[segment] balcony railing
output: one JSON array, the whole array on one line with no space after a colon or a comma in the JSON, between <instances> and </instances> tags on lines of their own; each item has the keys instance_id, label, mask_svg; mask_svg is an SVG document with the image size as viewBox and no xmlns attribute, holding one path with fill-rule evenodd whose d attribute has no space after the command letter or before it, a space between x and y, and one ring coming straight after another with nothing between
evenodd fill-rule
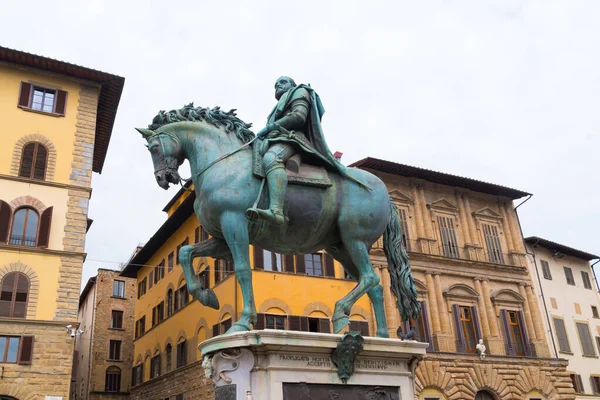
<instances>
[{"instance_id":1,"label":"balcony railing","mask_svg":"<svg viewBox=\"0 0 600 400\"><path fill-rule=\"evenodd\" d=\"M11 235L10 240L10 244L17 245L27 246L31 247L35 247L36 245L36 237L25 236L19 235Z\"/></svg>"},{"instance_id":2,"label":"balcony railing","mask_svg":"<svg viewBox=\"0 0 600 400\"><path fill-rule=\"evenodd\" d=\"M475 246L467 246L461 247L453 245L444 245L435 240L420 241L412 240L404 240L403 242L406 249L409 252L437 255L457 259L484 262L503 265L526 266L524 257L513 254L509 254L494 250L489 253L485 247ZM381 237L373 246L373 249L383 249L383 241Z\"/></svg>"}]
</instances>

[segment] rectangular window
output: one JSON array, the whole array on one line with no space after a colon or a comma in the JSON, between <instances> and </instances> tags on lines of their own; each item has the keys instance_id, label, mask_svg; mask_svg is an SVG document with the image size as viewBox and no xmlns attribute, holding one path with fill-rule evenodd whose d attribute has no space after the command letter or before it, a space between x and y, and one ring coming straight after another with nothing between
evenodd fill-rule
<instances>
[{"instance_id":1,"label":"rectangular window","mask_svg":"<svg viewBox=\"0 0 600 400\"><path fill-rule=\"evenodd\" d=\"M0 336L0 363L17 363L18 359L18 353L20 341L20 337L14 337Z\"/></svg>"},{"instance_id":2,"label":"rectangular window","mask_svg":"<svg viewBox=\"0 0 600 400\"><path fill-rule=\"evenodd\" d=\"M438 222L440 231L440 235L442 244L442 252L444 256L449 257L455 258L459 258L459 250L458 243L454 226L453 218L449 217L438 216Z\"/></svg>"},{"instance_id":3,"label":"rectangular window","mask_svg":"<svg viewBox=\"0 0 600 400\"><path fill-rule=\"evenodd\" d=\"M125 281L118 280L114 280L113 285L113 296L116 297L124 298L125 296Z\"/></svg>"},{"instance_id":4,"label":"rectangular window","mask_svg":"<svg viewBox=\"0 0 600 400\"><path fill-rule=\"evenodd\" d=\"M265 318L265 328L268 329L273 329L284 330L285 328L285 321L286 317L281 315L266 315Z\"/></svg>"},{"instance_id":5,"label":"rectangular window","mask_svg":"<svg viewBox=\"0 0 600 400\"><path fill-rule=\"evenodd\" d=\"M314 276L323 276L322 255L319 253L312 254L308 254L304 255L304 262L305 270L306 274Z\"/></svg>"},{"instance_id":6,"label":"rectangular window","mask_svg":"<svg viewBox=\"0 0 600 400\"><path fill-rule=\"evenodd\" d=\"M159 265L155 266L154 275L154 282L155 284L159 282L160 280L164 278L165 274L165 260L163 259Z\"/></svg>"},{"instance_id":7,"label":"rectangular window","mask_svg":"<svg viewBox=\"0 0 600 400\"><path fill-rule=\"evenodd\" d=\"M591 336L588 325L584 323L576 323L576 325L582 347L583 355L590 356L595 356L596 354Z\"/></svg>"},{"instance_id":8,"label":"rectangular window","mask_svg":"<svg viewBox=\"0 0 600 400\"><path fill-rule=\"evenodd\" d=\"M151 364L150 368L151 372L151 379L159 377L161 374L160 365L161 367L161 359L160 354L151 358Z\"/></svg>"},{"instance_id":9,"label":"rectangular window","mask_svg":"<svg viewBox=\"0 0 600 400\"><path fill-rule=\"evenodd\" d=\"M265 271L272 271L283 272L283 263L281 254L271 252L263 249L263 263Z\"/></svg>"},{"instance_id":10,"label":"rectangular window","mask_svg":"<svg viewBox=\"0 0 600 400\"><path fill-rule=\"evenodd\" d=\"M172 271L174 266L174 252L171 252L168 256L168 272Z\"/></svg>"},{"instance_id":11,"label":"rectangular window","mask_svg":"<svg viewBox=\"0 0 600 400\"><path fill-rule=\"evenodd\" d=\"M566 331L564 320L557 318L553 318L556 333L559 345L559 351L564 352L571 353L571 350Z\"/></svg>"},{"instance_id":12,"label":"rectangular window","mask_svg":"<svg viewBox=\"0 0 600 400\"><path fill-rule=\"evenodd\" d=\"M121 358L121 346L122 342L118 340L110 340L109 347L109 360L120 360Z\"/></svg>"},{"instance_id":13,"label":"rectangular window","mask_svg":"<svg viewBox=\"0 0 600 400\"><path fill-rule=\"evenodd\" d=\"M146 291L147 277L143 277L145 278L140 282L138 284L138 299L139 299L145 295Z\"/></svg>"},{"instance_id":14,"label":"rectangular window","mask_svg":"<svg viewBox=\"0 0 600 400\"><path fill-rule=\"evenodd\" d=\"M398 210L401 223L402 234L402 238L403 244L406 250L409 251L411 250L409 233L408 226L408 220L405 209L399 208Z\"/></svg>"},{"instance_id":15,"label":"rectangular window","mask_svg":"<svg viewBox=\"0 0 600 400\"><path fill-rule=\"evenodd\" d=\"M574 286L575 284L574 277L571 268L564 266L566 267L563 267L565 275L567 282L567 284L572 285Z\"/></svg>"},{"instance_id":16,"label":"rectangular window","mask_svg":"<svg viewBox=\"0 0 600 400\"><path fill-rule=\"evenodd\" d=\"M465 333L466 345L466 352L475 352L477 342L471 307L461 306L460 309L460 315L463 331Z\"/></svg>"},{"instance_id":17,"label":"rectangular window","mask_svg":"<svg viewBox=\"0 0 600 400\"><path fill-rule=\"evenodd\" d=\"M591 306L592 312L593 319L594 318L600 318L599 312L597 307L595 306Z\"/></svg>"},{"instance_id":18,"label":"rectangular window","mask_svg":"<svg viewBox=\"0 0 600 400\"><path fill-rule=\"evenodd\" d=\"M231 327L232 326L232 322L231 318L230 318L223 321L219 324L219 330L221 334L223 334L227 332Z\"/></svg>"},{"instance_id":19,"label":"rectangular window","mask_svg":"<svg viewBox=\"0 0 600 400\"><path fill-rule=\"evenodd\" d=\"M600 394L600 376L591 376L590 379L592 386L593 395L594 394Z\"/></svg>"},{"instance_id":20,"label":"rectangular window","mask_svg":"<svg viewBox=\"0 0 600 400\"><path fill-rule=\"evenodd\" d=\"M528 339L526 336L523 318L519 311L501 310L501 319L504 327L504 331L506 338L507 354L511 356L528 356L530 355Z\"/></svg>"},{"instance_id":21,"label":"rectangular window","mask_svg":"<svg viewBox=\"0 0 600 400\"><path fill-rule=\"evenodd\" d=\"M27 109L62 115L65 115L67 92L62 90L43 87L39 86L35 86L27 82L21 82L21 89L18 102L18 106L22 108Z\"/></svg>"},{"instance_id":22,"label":"rectangular window","mask_svg":"<svg viewBox=\"0 0 600 400\"><path fill-rule=\"evenodd\" d=\"M573 386L576 393L584 393L583 383L582 382L581 375L577 374L572 374L570 375L572 382Z\"/></svg>"},{"instance_id":23,"label":"rectangular window","mask_svg":"<svg viewBox=\"0 0 600 400\"><path fill-rule=\"evenodd\" d=\"M502 251L500 239L497 226L482 223L482 227L483 231L488 254L488 258L489 262L499 264L504 264L504 257Z\"/></svg>"},{"instance_id":24,"label":"rectangular window","mask_svg":"<svg viewBox=\"0 0 600 400\"><path fill-rule=\"evenodd\" d=\"M600 336L596 336L596 342L599 354L600 354Z\"/></svg>"},{"instance_id":25,"label":"rectangular window","mask_svg":"<svg viewBox=\"0 0 600 400\"><path fill-rule=\"evenodd\" d=\"M143 336L145 333L145 316L138 320L136 328L137 332L138 332L136 336L137 337Z\"/></svg>"},{"instance_id":26,"label":"rectangular window","mask_svg":"<svg viewBox=\"0 0 600 400\"><path fill-rule=\"evenodd\" d=\"M148 283L148 289L151 289L153 287L154 281L154 270L150 271Z\"/></svg>"},{"instance_id":27,"label":"rectangular window","mask_svg":"<svg viewBox=\"0 0 600 400\"><path fill-rule=\"evenodd\" d=\"M111 317L111 323L110 327L113 329L123 329L123 311L112 310Z\"/></svg>"},{"instance_id":28,"label":"rectangular window","mask_svg":"<svg viewBox=\"0 0 600 400\"><path fill-rule=\"evenodd\" d=\"M552 276L550 270L548 262L544 260L540 260L543 274L543 277L548 280L552 280Z\"/></svg>"},{"instance_id":29,"label":"rectangular window","mask_svg":"<svg viewBox=\"0 0 600 400\"><path fill-rule=\"evenodd\" d=\"M584 286L587 289L592 289L592 287L589 275L586 271L581 271L582 279Z\"/></svg>"},{"instance_id":30,"label":"rectangular window","mask_svg":"<svg viewBox=\"0 0 600 400\"><path fill-rule=\"evenodd\" d=\"M349 322L350 330L355 331L360 331L362 336L369 336L369 326L367 321L356 321L350 320Z\"/></svg>"},{"instance_id":31,"label":"rectangular window","mask_svg":"<svg viewBox=\"0 0 600 400\"><path fill-rule=\"evenodd\" d=\"M481 334L476 306L463 306L455 304L452 307L452 311L456 333L457 352L462 353L475 353L478 340L482 337Z\"/></svg>"},{"instance_id":32,"label":"rectangular window","mask_svg":"<svg viewBox=\"0 0 600 400\"><path fill-rule=\"evenodd\" d=\"M209 288L209 275L208 268L207 268L203 270L198 274L198 278L203 288Z\"/></svg>"},{"instance_id":33,"label":"rectangular window","mask_svg":"<svg viewBox=\"0 0 600 400\"><path fill-rule=\"evenodd\" d=\"M33 110L37 110L52 113L54 110L56 91L39 87L34 87L32 100L31 107Z\"/></svg>"}]
</instances>

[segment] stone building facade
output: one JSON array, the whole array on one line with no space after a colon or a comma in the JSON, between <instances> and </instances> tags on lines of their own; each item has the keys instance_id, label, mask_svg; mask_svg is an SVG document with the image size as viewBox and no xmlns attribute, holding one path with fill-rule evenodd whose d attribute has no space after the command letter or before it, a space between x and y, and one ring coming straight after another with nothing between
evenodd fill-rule
<instances>
[{"instance_id":1,"label":"stone building facade","mask_svg":"<svg viewBox=\"0 0 600 400\"><path fill-rule=\"evenodd\" d=\"M68 398L73 356L73 340L64 327L77 325L77 303L80 287L86 233L89 226L88 213L92 172L101 172L124 80L120 77L83 67L11 49L0 47L0 114L3 118L2 141L0 148L0 283L2 294L0 301L0 364L3 374L0 384L0 398L21 399Z\"/></svg>"},{"instance_id":2,"label":"stone building facade","mask_svg":"<svg viewBox=\"0 0 600 400\"><path fill-rule=\"evenodd\" d=\"M130 389L133 353L134 316L136 292L136 283L134 279L121 277L119 271L99 269L97 276L90 278L80 297L78 318L80 329L75 346L74 363L71 388L71 400L102 400L123 399L127 397Z\"/></svg>"},{"instance_id":3,"label":"stone building facade","mask_svg":"<svg viewBox=\"0 0 600 400\"><path fill-rule=\"evenodd\" d=\"M539 302L545 314L543 322L552 357L566 358L569 362L568 370L578 399L600 400L600 300L599 287L590 264L591 260L599 260L599 256L539 237L529 237L525 239L528 251L530 269Z\"/></svg>"},{"instance_id":4,"label":"stone building facade","mask_svg":"<svg viewBox=\"0 0 600 400\"><path fill-rule=\"evenodd\" d=\"M371 158L367 158L352 165L373 172L385 182L399 211L423 313L417 321L401 321L390 286L390 279L381 240L371 248L371 260L383 286L390 336L395 338L398 328L414 327L417 339L430 343L427 355L416 370L415 393L418 400L448 399L574 399L573 389L564 359L551 358L544 331L540 309L527 265L526 254L513 201L529 195L525 192L474 180ZM189 300L181 270L176 257L178 246L202 238L202 229L193 213L194 195L181 189L166 208L168 219L124 270L122 275L136 278L138 283L132 398L166 399L213 398L204 383L182 391L186 384L175 372L201 360L195 346L204 339L223 333L238 316L242 297L229 265L209 259L199 259L194 271L214 290L221 302L221 310L209 309ZM329 262L324 255L281 256L252 247L253 283L260 320L255 329L266 328L327 331L335 302L355 286L337 262ZM350 312L351 328L361 330L364 335L375 334L372 308L365 295ZM306 267L313 259L323 267L318 274ZM476 348L480 339L487 348L486 357L480 356ZM181 296L174 300L171 293Z\"/></svg>"}]
</instances>

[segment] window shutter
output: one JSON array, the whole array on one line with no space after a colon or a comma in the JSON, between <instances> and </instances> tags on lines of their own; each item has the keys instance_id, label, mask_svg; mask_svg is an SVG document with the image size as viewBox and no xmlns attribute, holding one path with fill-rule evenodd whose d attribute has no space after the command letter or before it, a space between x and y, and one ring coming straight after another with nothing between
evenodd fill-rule
<instances>
[{"instance_id":1,"label":"window shutter","mask_svg":"<svg viewBox=\"0 0 600 400\"><path fill-rule=\"evenodd\" d=\"M212 337L214 337L218 336L220 332L219 331L219 324L214 324L212 328Z\"/></svg>"},{"instance_id":2,"label":"window shutter","mask_svg":"<svg viewBox=\"0 0 600 400\"><path fill-rule=\"evenodd\" d=\"M554 323L556 332L558 338L559 346L560 351L571 352L570 346L566 332L564 320L556 318L553 318Z\"/></svg>"},{"instance_id":3,"label":"window shutter","mask_svg":"<svg viewBox=\"0 0 600 400\"><path fill-rule=\"evenodd\" d=\"M27 277L20 273L16 273L16 283L15 288L14 303L12 317L15 318L26 318L26 310L27 302L29 287L29 281Z\"/></svg>"},{"instance_id":4,"label":"window shutter","mask_svg":"<svg viewBox=\"0 0 600 400\"><path fill-rule=\"evenodd\" d=\"M22 336L21 339L20 351L19 355L18 364L22 365L26 365L31 364L32 360L33 346L34 340L34 336Z\"/></svg>"},{"instance_id":5,"label":"window shutter","mask_svg":"<svg viewBox=\"0 0 600 400\"><path fill-rule=\"evenodd\" d=\"M428 348L425 350L430 352L434 351L433 345L433 341L431 336L431 332L429 327L428 314L425 300L420 302L421 306L421 314L420 318L422 318L425 338L429 344Z\"/></svg>"},{"instance_id":6,"label":"window shutter","mask_svg":"<svg viewBox=\"0 0 600 400\"><path fill-rule=\"evenodd\" d=\"M254 330L261 330L265 329L265 315L261 313L258 313L257 316L257 321L254 325ZM262 251L261 249L261 253L262 255Z\"/></svg>"},{"instance_id":7,"label":"window shutter","mask_svg":"<svg viewBox=\"0 0 600 400\"><path fill-rule=\"evenodd\" d=\"M292 273L294 273L295 272L294 267L294 256L290 254L284 256L284 268L285 272Z\"/></svg>"},{"instance_id":8,"label":"window shutter","mask_svg":"<svg viewBox=\"0 0 600 400\"><path fill-rule=\"evenodd\" d=\"M44 180L45 176L47 156L47 151L46 147L38 143L37 144L37 149L34 162L33 168L33 178L41 180Z\"/></svg>"},{"instance_id":9,"label":"window shutter","mask_svg":"<svg viewBox=\"0 0 600 400\"><path fill-rule=\"evenodd\" d=\"M11 217L11 209L9 205L5 201L0 200L0 242L7 243L8 241L9 226Z\"/></svg>"},{"instance_id":10,"label":"window shutter","mask_svg":"<svg viewBox=\"0 0 600 400\"><path fill-rule=\"evenodd\" d=\"M258 269L263 270L264 268L263 249L258 247L254 246L254 269Z\"/></svg>"},{"instance_id":11,"label":"window shutter","mask_svg":"<svg viewBox=\"0 0 600 400\"><path fill-rule=\"evenodd\" d=\"M51 223L52 219L53 207L48 207L42 214L40 222L40 227L38 239L38 247L47 248L49 244L49 240Z\"/></svg>"},{"instance_id":12,"label":"window shutter","mask_svg":"<svg viewBox=\"0 0 600 400\"><path fill-rule=\"evenodd\" d=\"M331 333L330 321L328 319L320 318L319 321L319 332L322 333Z\"/></svg>"},{"instance_id":13,"label":"window shutter","mask_svg":"<svg viewBox=\"0 0 600 400\"><path fill-rule=\"evenodd\" d=\"M295 256L296 260L296 273L299 274L304 274L306 273L305 264L305 256L303 255L297 255Z\"/></svg>"},{"instance_id":14,"label":"window shutter","mask_svg":"<svg viewBox=\"0 0 600 400\"><path fill-rule=\"evenodd\" d=\"M471 311L473 324L475 329L476 339L477 343L482 337L481 331L478 314L477 307L473 306L469 308L471 309Z\"/></svg>"},{"instance_id":15,"label":"window shutter","mask_svg":"<svg viewBox=\"0 0 600 400\"><path fill-rule=\"evenodd\" d=\"M524 351L526 356L532 356L532 352L530 342L527 334L526 327L525 325L523 316L521 311L518 311L517 314L520 331L522 336L523 340Z\"/></svg>"},{"instance_id":16,"label":"window shutter","mask_svg":"<svg viewBox=\"0 0 600 400\"><path fill-rule=\"evenodd\" d=\"M33 142L26 144L23 148L21 158L21 162L19 172L19 176L29 178L33 175L31 174L33 167L33 162L36 144Z\"/></svg>"},{"instance_id":17,"label":"window shutter","mask_svg":"<svg viewBox=\"0 0 600 400\"><path fill-rule=\"evenodd\" d=\"M22 107L26 107L29 108L29 101L30 101L32 85L29 83L25 82L21 82L21 85L19 99L18 105Z\"/></svg>"},{"instance_id":18,"label":"window shutter","mask_svg":"<svg viewBox=\"0 0 600 400\"><path fill-rule=\"evenodd\" d=\"M504 332L506 349L507 355L512 356L516 356L516 350L514 341L511 333L510 326L508 320L508 314L507 310L502 309L500 312L501 320Z\"/></svg>"},{"instance_id":19,"label":"window shutter","mask_svg":"<svg viewBox=\"0 0 600 400\"><path fill-rule=\"evenodd\" d=\"M5 275L2 281L1 293L2 295L0 298L0 317L10 317L11 313L11 309L12 299L14 295L14 288L16 276L16 273L12 273ZM7 300L2 300L3 297Z\"/></svg>"},{"instance_id":20,"label":"window shutter","mask_svg":"<svg viewBox=\"0 0 600 400\"><path fill-rule=\"evenodd\" d=\"M334 259L329 254L325 254L324 256L325 260L325 275L329 277L335 277Z\"/></svg>"},{"instance_id":21,"label":"window shutter","mask_svg":"<svg viewBox=\"0 0 600 400\"><path fill-rule=\"evenodd\" d=\"M221 281L222 273L221 274L221 269L222 265L219 259L215 259L214 262L214 267L215 281L215 285L219 282Z\"/></svg>"},{"instance_id":22,"label":"window shutter","mask_svg":"<svg viewBox=\"0 0 600 400\"><path fill-rule=\"evenodd\" d=\"M154 281L154 271L150 271L149 278L149 289L153 287Z\"/></svg>"},{"instance_id":23,"label":"window shutter","mask_svg":"<svg viewBox=\"0 0 600 400\"><path fill-rule=\"evenodd\" d=\"M359 324L359 330L361 331L361 335L364 336L368 336L370 335L369 330L369 326L367 321L360 321Z\"/></svg>"},{"instance_id":24,"label":"window shutter","mask_svg":"<svg viewBox=\"0 0 600 400\"><path fill-rule=\"evenodd\" d=\"M457 348L457 352L462 353L466 352L466 340L464 332L460 315L460 310L459 305L455 304L452 307L453 315L457 338L456 337Z\"/></svg>"},{"instance_id":25,"label":"window shutter","mask_svg":"<svg viewBox=\"0 0 600 400\"><path fill-rule=\"evenodd\" d=\"M578 388L577 392L579 393L583 393L584 391L584 389L582 381L581 375L577 374L575 376L577 383Z\"/></svg>"},{"instance_id":26,"label":"window shutter","mask_svg":"<svg viewBox=\"0 0 600 400\"><path fill-rule=\"evenodd\" d=\"M306 332L310 331L309 326L309 321L308 317L304 316L301 316L300 319L300 330Z\"/></svg>"},{"instance_id":27,"label":"window shutter","mask_svg":"<svg viewBox=\"0 0 600 400\"><path fill-rule=\"evenodd\" d=\"M289 316L288 321L289 319L289 329L293 331L301 331L301 317L299 316Z\"/></svg>"},{"instance_id":28,"label":"window shutter","mask_svg":"<svg viewBox=\"0 0 600 400\"><path fill-rule=\"evenodd\" d=\"M67 93L67 92L62 90L57 90L56 97L55 109L54 113L65 116L66 107Z\"/></svg>"}]
</instances>

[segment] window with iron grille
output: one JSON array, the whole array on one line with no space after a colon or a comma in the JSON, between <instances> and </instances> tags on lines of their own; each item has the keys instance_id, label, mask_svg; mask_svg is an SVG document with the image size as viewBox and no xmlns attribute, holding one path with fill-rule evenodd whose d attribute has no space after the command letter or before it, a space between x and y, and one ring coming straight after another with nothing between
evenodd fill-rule
<instances>
[{"instance_id":1,"label":"window with iron grille","mask_svg":"<svg viewBox=\"0 0 600 400\"><path fill-rule=\"evenodd\" d=\"M122 342L118 340L110 340L109 345L109 360L120 360L121 358L121 346Z\"/></svg>"},{"instance_id":2,"label":"window with iron grille","mask_svg":"<svg viewBox=\"0 0 600 400\"><path fill-rule=\"evenodd\" d=\"M500 264L504 264L504 258L497 226L482 223L482 228L484 235L486 245L488 254L488 260L493 263Z\"/></svg>"},{"instance_id":3,"label":"window with iron grille","mask_svg":"<svg viewBox=\"0 0 600 400\"><path fill-rule=\"evenodd\" d=\"M438 221L442 246L442 252L444 256L449 257L455 258L459 258L459 250L458 243L454 226L453 218L450 217L438 216Z\"/></svg>"},{"instance_id":4,"label":"window with iron grille","mask_svg":"<svg viewBox=\"0 0 600 400\"><path fill-rule=\"evenodd\" d=\"M121 369L115 366L111 366L106 370L105 385L105 391L110 392L120 392L121 376Z\"/></svg>"},{"instance_id":5,"label":"window with iron grille","mask_svg":"<svg viewBox=\"0 0 600 400\"><path fill-rule=\"evenodd\" d=\"M544 260L540 260L543 274L543 277L548 280L552 280L552 277L548 262Z\"/></svg>"},{"instance_id":6,"label":"window with iron grille","mask_svg":"<svg viewBox=\"0 0 600 400\"><path fill-rule=\"evenodd\" d=\"M571 285L575 285L574 277L572 272L571 268L564 266L563 268L564 270L567 283L567 284Z\"/></svg>"},{"instance_id":7,"label":"window with iron grille","mask_svg":"<svg viewBox=\"0 0 600 400\"><path fill-rule=\"evenodd\" d=\"M123 311L113 310L112 309L111 316L111 323L110 327L114 329L122 329L123 327Z\"/></svg>"},{"instance_id":8,"label":"window with iron grille","mask_svg":"<svg viewBox=\"0 0 600 400\"><path fill-rule=\"evenodd\" d=\"M37 242L39 215L33 208L25 207L17 210L14 214L10 239L10 244L34 247L36 246Z\"/></svg>"}]
</instances>

